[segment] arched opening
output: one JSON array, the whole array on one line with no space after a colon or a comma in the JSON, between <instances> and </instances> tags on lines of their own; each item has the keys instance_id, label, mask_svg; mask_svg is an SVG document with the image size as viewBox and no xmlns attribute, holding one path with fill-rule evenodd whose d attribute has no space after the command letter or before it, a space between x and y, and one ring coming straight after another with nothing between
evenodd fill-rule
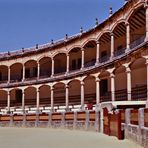
<instances>
[{"instance_id":1,"label":"arched opening","mask_svg":"<svg viewBox=\"0 0 148 148\"><path fill-rule=\"evenodd\" d=\"M80 81L78 80L72 80L69 84L69 104L72 105L80 105L81 103L81 88Z\"/></svg>"},{"instance_id":2,"label":"arched opening","mask_svg":"<svg viewBox=\"0 0 148 148\"><path fill-rule=\"evenodd\" d=\"M81 68L81 49L79 48L73 48L69 53L70 67L70 72L72 70L76 70Z\"/></svg>"},{"instance_id":3,"label":"arched opening","mask_svg":"<svg viewBox=\"0 0 148 148\"><path fill-rule=\"evenodd\" d=\"M30 87L26 88L24 93L25 95L25 105L31 105L36 106L36 104L37 92L35 87Z\"/></svg>"},{"instance_id":4,"label":"arched opening","mask_svg":"<svg viewBox=\"0 0 148 148\"><path fill-rule=\"evenodd\" d=\"M40 66L40 77L50 77L51 75L52 63L51 58L47 57L42 58L39 62Z\"/></svg>"},{"instance_id":5,"label":"arched opening","mask_svg":"<svg viewBox=\"0 0 148 148\"><path fill-rule=\"evenodd\" d=\"M16 63L14 64L10 67L10 72L11 76L10 79L11 77L11 82L17 81L15 82L23 80L22 79L22 75L23 65L20 63Z\"/></svg>"},{"instance_id":6,"label":"arched opening","mask_svg":"<svg viewBox=\"0 0 148 148\"><path fill-rule=\"evenodd\" d=\"M146 61L144 58L139 58L135 60L131 65L131 70L132 86L132 100L146 100L147 98L147 76L146 63L145 65Z\"/></svg>"},{"instance_id":7,"label":"arched opening","mask_svg":"<svg viewBox=\"0 0 148 148\"><path fill-rule=\"evenodd\" d=\"M31 60L25 63L25 78L28 79L37 77L37 69L38 71L37 66L37 62L35 60Z\"/></svg>"},{"instance_id":8,"label":"arched opening","mask_svg":"<svg viewBox=\"0 0 148 148\"><path fill-rule=\"evenodd\" d=\"M10 91L10 106L12 107L17 106L21 106L22 104L22 90L20 89L14 89Z\"/></svg>"},{"instance_id":9,"label":"arched opening","mask_svg":"<svg viewBox=\"0 0 148 148\"><path fill-rule=\"evenodd\" d=\"M130 47L131 49L135 47L143 42L144 42L145 37L146 33L146 11L143 5L142 7L141 7L136 10L135 11L130 17L129 19L130 31L130 44L131 42Z\"/></svg>"},{"instance_id":10,"label":"arched opening","mask_svg":"<svg viewBox=\"0 0 148 148\"><path fill-rule=\"evenodd\" d=\"M66 72L66 68L67 58L65 53L59 53L61 54L57 54L54 58L54 74L65 73Z\"/></svg>"},{"instance_id":11,"label":"arched opening","mask_svg":"<svg viewBox=\"0 0 148 148\"><path fill-rule=\"evenodd\" d=\"M101 36L99 40L100 44L100 55L99 53L100 57L100 62L102 63L108 61L110 57L110 54L111 50L110 52L111 48L111 37L109 32L105 33Z\"/></svg>"},{"instance_id":12,"label":"arched opening","mask_svg":"<svg viewBox=\"0 0 148 148\"><path fill-rule=\"evenodd\" d=\"M85 98L85 104L89 105L90 104L94 105L95 103L96 105L96 85L95 78L92 76L88 76L88 77L84 79L84 88L85 96L84 94Z\"/></svg>"},{"instance_id":13,"label":"arched opening","mask_svg":"<svg viewBox=\"0 0 148 148\"><path fill-rule=\"evenodd\" d=\"M50 86L46 85L44 85L40 87L40 94L39 92L40 104L39 102L40 105L49 106L51 103L51 95Z\"/></svg>"},{"instance_id":14,"label":"arched opening","mask_svg":"<svg viewBox=\"0 0 148 148\"><path fill-rule=\"evenodd\" d=\"M114 36L114 47L115 51L114 49L114 55L117 56L121 55L121 54L125 53L126 45L126 27L124 22L120 23L115 27L115 28L113 32Z\"/></svg>"},{"instance_id":15,"label":"arched opening","mask_svg":"<svg viewBox=\"0 0 148 148\"><path fill-rule=\"evenodd\" d=\"M0 107L7 107L7 100L8 94L7 96L7 91L1 90L0 91L0 97L1 95L0 100Z\"/></svg>"},{"instance_id":16,"label":"arched opening","mask_svg":"<svg viewBox=\"0 0 148 148\"><path fill-rule=\"evenodd\" d=\"M57 106L63 106L64 105L65 107L65 84L61 83L56 83L58 84L54 85L54 105Z\"/></svg>"},{"instance_id":17,"label":"arched opening","mask_svg":"<svg viewBox=\"0 0 148 148\"><path fill-rule=\"evenodd\" d=\"M123 66L118 67L115 71L115 90L116 88L115 95L115 100L118 101L126 101L127 99L127 79L126 68Z\"/></svg>"},{"instance_id":18,"label":"arched opening","mask_svg":"<svg viewBox=\"0 0 148 148\"><path fill-rule=\"evenodd\" d=\"M100 94L101 98L100 96L100 102L104 102L111 101L111 85L110 76L109 72L105 71L104 71L99 75L100 81Z\"/></svg>"},{"instance_id":19,"label":"arched opening","mask_svg":"<svg viewBox=\"0 0 148 148\"><path fill-rule=\"evenodd\" d=\"M4 82L8 81L8 67L3 65L1 65L0 68L0 83L6 83Z\"/></svg>"},{"instance_id":20,"label":"arched opening","mask_svg":"<svg viewBox=\"0 0 148 148\"><path fill-rule=\"evenodd\" d=\"M89 67L95 65L96 61L96 54L97 46L95 41L89 41L84 47L85 51L84 62L84 67Z\"/></svg>"}]
</instances>

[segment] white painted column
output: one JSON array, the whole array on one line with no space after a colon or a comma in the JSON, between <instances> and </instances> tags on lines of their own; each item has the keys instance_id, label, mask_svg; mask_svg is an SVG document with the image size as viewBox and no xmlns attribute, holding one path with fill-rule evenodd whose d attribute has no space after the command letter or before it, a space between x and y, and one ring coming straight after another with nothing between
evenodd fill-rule
<instances>
[{"instance_id":1,"label":"white painted column","mask_svg":"<svg viewBox=\"0 0 148 148\"><path fill-rule=\"evenodd\" d=\"M131 101L131 88L132 90L131 86L132 88L131 83L132 85L131 76L131 71L129 67L126 67L127 79L127 89L128 101Z\"/></svg>"},{"instance_id":2,"label":"white painted column","mask_svg":"<svg viewBox=\"0 0 148 148\"><path fill-rule=\"evenodd\" d=\"M23 68L22 75L22 81L25 81L25 64L23 64Z\"/></svg>"},{"instance_id":3,"label":"white painted column","mask_svg":"<svg viewBox=\"0 0 148 148\"><path fill-rule=\"evenodd\" d=\"M11 79L10 70L10 65L8 68L8 82L9 84Z\"/></svg>"},{"instance_id":4,"label":"white painted column","mask_svg":"<svg viewBox=\"0 0 148 148\"><path fill-rule=\"evenodd\" d=\"M126 51L130 49L130 24L128 23L126 23Z\"/></svg>"},{"instance_id":5,"label":"white painted column","mask_svg":"<svg viewBox=\"0 0 148 148\"><path fill-rule=\"evenodd\" d=\"M100 102L100 80L97 76L96 81L96 106L99 106Z\"/></svg>"},{"instance_id":6,"label":"white painted column","mask_svg":"<svg viewBox=\"0 0 148 148\"><path fill-rule=\"evenodd\" d=\"M81 60L82 60L81 65L82 63L81 68L82 70L84 67L84 56L85 52L84 54L84 48L82 48L81 51L81 57L82 55Z\"/></svg>"},{"instance_id":7,"label":"white painted column","mask_svg":"<svg viewBox=\"0 0 148 148\"><path fill-rule=\"evenodd\" d=\"M51 109L53 112L54 108L54 88L55 87L51 86Z\"/></svg>"},{"instance_id":8,"label":"white painted column","mask_svg":"<svg viewBox=\"0 0 148 148\"><path fill-rule=\"evenodd\" d=\"M40 77L40 64L41 63L37 62L37 68L38 66L37 71L37 79L41 78Z\"/></svg>"},{"instance_id":9,"label":"white painted column","mask_svg":"<svg viewBox=\"0 0 148 148\"><path fill-rule=\"evenodd\" d=\"M84 81L81 81L81 109L84 110Z\"/></svg>"},{"instance_id":10,"label":"white painted column","mask_svg":"<svg viewBox=\"0 0 148 148\"><path fill-rule=\"evenodd\" d=\"M37 112L39 112L40 100L39 96L40 92L39 88L37 88L37 97L36 104Z\"/></svg>"},{"instance_id":11,"label":"white painted column","mask_svg":"<svg viewBox=\"0 0 148 148\"><path fill-rule=\"evenodd\" d=\"M69 73L69 54L67 54L67 71L65 72Z\"/></svg>"},{"instance_id":12,"label":"white painted column","mask_svg":"<svg viewBox=\"0 0 148 148\"><path fill-rule=\"evenodd\" d=\"M69 108L69 85L67 83L65 87L66 91L65 90L66 101L65 99L66 103L65 102L66 105L66 110L70 109Z\"/></svg>"},{"instance_id":13,"label":"white painted column","mask_svg":"<svg viewBox=\"0 0 148 148\"><path fill-rule=\"evenodd\" d=\"M112 101L115 101L115 76L112 72L110 75L111 81L111 97Z\"/></svg>"},{"instance_id":14,"label":"white painted column","mask_svg":"<svg viewBox=\"0 0 148 148\"><path fill-rule=\"evenodd\" d=\"M96 55L96 65L99 64L100 51L100 42L98 40L97 44Z\"/></svg>"},{"instance_id":15,"label":"white painted column","mask_svg":"<svg viewBox=\"0 0 148 148\"><path fill-rule=\"evenodd\" d=\"M25 93L23 88L22 93L22 110L24 114L25 111Z\"/></svg>"},{"instance_id":16,"label":"white painted column","mask_svg":"<svg viewBox=\"0 0 148 148\"><path fill-rule=\"evenodd\" d=\"M146 41L148 41L148 3L147 1L145 5L146 11Z\"/></svg>"},{"instance_id":17,"label":"white painted column","mask_svg":"<svg viewBox=\"0 0 148 148\"><path fill-rule=\"evenodd\" d=\"M111 33L111 58L110 56L111 60L114 56L114 35L115 34Z\"/></svg>"},{"instance_id":18,"label":"white painted column","mask_svg":"<svg viewBox=\"0 0 148 148\"><path fill-rule=\"evenodd\" d=\"M52 57L52 72L51 76L55 75L54 74L54 59Z\"/></svg>"},{"instance_id":19,"label":"white painted column","mask_svg":"<svg viewBox=\"0 0 148 148\"><path fill-rule=\"evenodd\" d=\"M8 113L10 113L10 91L8 91L7 94L7 105Z\"/></svg>"}]
</instances>

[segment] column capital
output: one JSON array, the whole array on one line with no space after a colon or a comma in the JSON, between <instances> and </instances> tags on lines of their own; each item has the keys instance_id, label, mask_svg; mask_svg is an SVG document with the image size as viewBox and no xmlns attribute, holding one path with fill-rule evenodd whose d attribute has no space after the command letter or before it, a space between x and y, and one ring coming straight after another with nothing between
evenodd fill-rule
<instances>
[{"instance_id":1,"label":"column capital","mask_svg":"<svg viewBox=\"0 0 148 148\"><path fill-rule=\"evenodd\" d=\"M112 32L111 31L110 36L114 36L114 33Z\"/></svg>"},{"instance_id":2,"label":"column capital","mask_svg":"<svg viewBox=\"0 0 148 148\"><path fill-rule=\"evenodd\" d=\"M129 22L125 22L125 25L128 26L130 25Z\"/></svg>"},{"instance_id":3,"label":"column capital","mask_svg":"<svg viewBox=\"0 0 148 148\"><path fill-rule=\"evenodd\" d=\"M66 83L65 88L69 88L69 85L67 84Z\"/></svg>"},{"instance_id":4,"label":"column capital","mask_svg":"<svg viewBox=\"0 0 148 148\"><path fill-rule=\"evenodd\" d=\"M71 55L69 54L68 52L66 55L67 57Z\"/></svg>"},{"instance_id":5,"label":"column capital","mask_svg":"<svg viewBox=\"0 0 148 148\"><path fill-rule=\"evenodd\" d=\"M7 95L10 95L10 90L8 90L7 93Z\"/></svg>"},{"instance_id":6,"label":"column capital","mask_svg":"<svg viewBox=\"0 0 148 148\"><path fill-rule=\"evenodd\" d=\"M84 84L84 81L81 81L81 86L84 86L85 82Z\"/></svg>"},{"instance_id":7,"label":"column capital","mask_svg":"<svg viewBox=\"0 0 148 148\"><path fill-rule=\"evenodd\" d=\"M100 40L97 40L96 43L98 46L100 44Z\"/></svg>"},{"instance_id":8,"label":"column capital","mask_svg":"<svg viewBox=\"0 0 148 148\"><path fill-rule=\"evenodd\" d=\"M98 77L96 77L96 82L100 82L100 78Z\"/></svg>"},{"instance_id":9,"label":"column capital","mask_svg":"<svg viewBox=\"0 0 148 148\"><path fill-rule=\"evenodd\" d=\"M52 92L54 90L54 86L51 86L50 89Z\"/></svg>"},{"instance_id":10,"label":"column capital","mask_svg":"<svg viewBox=\"0 0 148 148\"><path fill-rule=\"evenodd\" d=\"M148 1L145 1L144 6L145 9L148 9Z\"/></svg>"},{"instance_id":11,"label":"column capital","mask_svg":"<svg viewBox=\"0 0 148 148\"><path fill-rule=\"evenodd\" d=\"M111 73L110 74L110 78L115 78L115 74Z\"/></svg>"},{"instance_id":12,"label":"column capital","mask_svg":"<svg viewBox=\"0 0 148 148\"><path fill-rule=\"evenodd\" d=\"M84 51L85 49L86 48L81 48L81 51Z\"/></svg>"}]
</instances>

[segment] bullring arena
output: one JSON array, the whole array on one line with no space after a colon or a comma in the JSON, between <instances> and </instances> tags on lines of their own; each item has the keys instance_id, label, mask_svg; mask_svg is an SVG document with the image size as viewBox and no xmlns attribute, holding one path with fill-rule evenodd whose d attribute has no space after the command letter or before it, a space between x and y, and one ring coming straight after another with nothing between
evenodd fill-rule
<instances>
[{"instance_id":1,"label":"bullring arena","mask_svg":"<svg viewBox=\"0 0 148 148\"><path fill-rule=\"evenodd\" d=\"M99 24L98 20L96 20L96 26L87 31L83 31L83 27L77 35L71 36L66 35L64 39L57 41L52 41L44 45L39 45L29 48L23 48L19 50L0 54L0 126L5 128L1 128L0 132L5 133L4 130L11 133L14 127L16 134L20 134L17 127L21 127L23 135L28 130L40 133L45 132L46 137L49 130L39 129L42 127L51 127L49 134L65 132L65 136L69 137L66 133L73 134L65 129L74 129L79 132L72 131L77 135L87 138L85 134L89 136L90 133L79 131L96 131L92 135L96 141L96 132L104 133L105 135L114 136L120 140L126 139L129 142L127 147L140 147L136 143L144 147L148 147L148 58L148 0L126 0L124 6L114 13L111 7L109 17L103 23ZM53 133L52 128L60 128L65 131L55 130ZM119 142L124 145L124 141ZM131 144L130 141L136 142ZM36 143L38 146L38 139ZM84 139L81 140L82 144Z\"/></svg>"}]
</instances>

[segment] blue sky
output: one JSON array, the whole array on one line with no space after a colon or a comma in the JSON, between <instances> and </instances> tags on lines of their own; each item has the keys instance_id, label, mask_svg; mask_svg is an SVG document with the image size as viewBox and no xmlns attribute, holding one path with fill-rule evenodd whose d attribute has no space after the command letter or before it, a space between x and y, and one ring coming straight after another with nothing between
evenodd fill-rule
<instances>
[{"instance_id":1,"label":"blue sky","mask_svg":"<svg viewBox=\"0 0 148 148\"><path fill-rule=\"evenodd\" d=\"M98 18L100 22L101 22L109 16L109 7L112 6L114 12L124 4L124 0L0 0L0 52L6 51L10 51L20 49L23 47L25 48L34 46L36 44L42 44L50 42L51 39L56 40L63 38L65 34L72 35L77 34L79 31L81 26L86 30L87 30L95 25L95 18Z\"/></svg>"}]
</instances>

